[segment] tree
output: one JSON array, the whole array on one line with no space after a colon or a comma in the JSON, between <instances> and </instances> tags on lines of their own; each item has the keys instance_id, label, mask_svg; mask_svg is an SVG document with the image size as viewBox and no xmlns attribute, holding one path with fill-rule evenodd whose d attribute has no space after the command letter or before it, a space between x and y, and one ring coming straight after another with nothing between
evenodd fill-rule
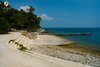
<instances>
[{"instance_id":1,"label":"tree","mask_svg":"<svg viewBox=\"0 0 100 67\"><path fill-rule=\"evenodd\" d=\"M0 17L0 34L5 34L9 32L10 30L10 26L6 19L2 17Z\"/></svg>"},{"instance_id":2,"label":"tree","mask_svg":"<svg viewBox=\"0 0 100 67\"><path fill-rule=\"evenodd\" d=\"M29 13L34 13L35 9L31 6L30 7Z\"/></svg>"},{"instance_id":3,"label":"tree","mask_svg":"<svg viewBox=\"0 0 100 67\"><path fill-rule=\"evenodd\" d=\"M29 12L25 12L23 9L19 10L15 9L9 5L6 9L3 5L3 2L0 2L1 3L0 6L0 20L3 21L1 23L4 25L5 29L3 30L8 31L12 28L17 29L21 29L19 30L24 29L29 29L36 30L42 27L40 25L41 18L39 16L38 18L36 14L34 14L35 9L31 6L30 7ZM1 24L1 29L0 30L3 31L2 29L3 29L2 25ZM5 25L2 23L3 22L6 23Z\"/></svg>"}]
</instances>

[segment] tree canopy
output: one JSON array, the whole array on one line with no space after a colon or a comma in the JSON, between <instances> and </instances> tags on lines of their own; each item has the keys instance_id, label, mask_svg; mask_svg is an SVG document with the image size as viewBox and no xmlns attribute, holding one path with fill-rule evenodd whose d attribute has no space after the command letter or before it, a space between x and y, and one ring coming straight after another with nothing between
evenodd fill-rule
<instances>
[{"instance_id":1,"label":"tree canopy","mask_svg":"<svg viewBox=\"0 0 100 67\"><path fill-rule=\"evenodd\" d=\"M9 5L10 6L6 7L3 5L3 2L0 2L0 32L1 34L2 30L6 30L4 31L7 32L8 32L12 29L16 29L20 30L21 29L25 29L26 31L26 29L30 30L34 30L34 31L40 28L41 28L40 25L41 18L39 17L34 13L35 9L35 7L34 9L31 5L29 10L30 11L26 12L22 9L18 10ZM2 25L3 23L3 27ZM5 29L4 28L5 26Z\"/></svg>"}]
</instances>

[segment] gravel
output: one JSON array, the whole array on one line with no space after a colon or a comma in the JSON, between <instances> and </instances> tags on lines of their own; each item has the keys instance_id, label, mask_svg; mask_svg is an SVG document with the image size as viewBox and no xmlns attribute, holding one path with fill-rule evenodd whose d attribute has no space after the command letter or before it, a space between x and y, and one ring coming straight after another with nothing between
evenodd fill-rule
<instances>
[{"instance_id":1,"label":"gravel","mask_svg":"<svg viewBox=\"0 0 100 67\"><path fill-rule=\"evenodd\" d=\"M31 50L37 52L41 53L42 54L48 55L54 57L66 60L68 60L72 61L77 62L88 65L95 67L100 67L100 56L98 55L93 54L90 52L88 51L91 51L87 49L87 51L85 50L83 51L82 49L78 49L73 47L74 48L65 48L58 46L45 46L41 45L43 46L32 46Z\"/></svg>"}]
</instances>

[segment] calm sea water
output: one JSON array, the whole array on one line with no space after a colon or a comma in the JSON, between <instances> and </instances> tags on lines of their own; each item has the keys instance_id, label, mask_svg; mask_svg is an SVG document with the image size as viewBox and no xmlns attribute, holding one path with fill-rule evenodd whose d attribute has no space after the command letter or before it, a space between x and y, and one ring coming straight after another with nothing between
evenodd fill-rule
<instances>
[{"instance_id":1,"label":"calm sea water","mask_svg":"<svg viewBox=\"0 0 100 67\"><path fill-rule=\"evenodd\" d=\"M44 28L50 32L57 33L83 33L88 32L92 34L93 35L85 36L64 36L64 38L66 38L70 40L74 41L83 46L88 46L93 48L100 49L100 28Z\"/></svg>"}]
</instances>

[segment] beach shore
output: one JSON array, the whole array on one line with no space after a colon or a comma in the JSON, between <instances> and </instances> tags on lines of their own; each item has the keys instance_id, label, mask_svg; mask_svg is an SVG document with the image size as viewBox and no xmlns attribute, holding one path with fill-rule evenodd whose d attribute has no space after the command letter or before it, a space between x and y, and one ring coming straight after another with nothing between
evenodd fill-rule
<instances>
[{"instance_id":1,"label":"beach shore","mask_svg":"<svg viewBox=\"0 0 100 67\"><path fill-rule=\"evenodd\" d=\"M100 51L95 50L87 48L79 47L80 48L76 47L75 48L73 47L66 47L62 46L64 47L60 46L34 46L32 47L32 51L33 51L43 54L48 55L53 57L62 59L71 61L83 64L88 65L95 67L100 67Z\"/></svg>"},{"instance_id":2,"label":"beach shore","mask_svg":"<svg viewBox=\"0 0 100 67\"><path fill-rule=\"evenodd\" d=\"M70 61L66 60L68 61L62 59L56 58L50 56L44 55L34 51L30 51L33 52L31 54L26 52L19 51L19 50L13 48L18 48L16 47L11 46L15 44L8 44L8 42L9 40L14 38L15 37L16 37L21 33L17 32L11 32L13 33L2 35L0 35L0 61L1 59L0 63L0 67L90 67L90 66L83 64L75 62Z\"/></svg>"}]
</instances>

